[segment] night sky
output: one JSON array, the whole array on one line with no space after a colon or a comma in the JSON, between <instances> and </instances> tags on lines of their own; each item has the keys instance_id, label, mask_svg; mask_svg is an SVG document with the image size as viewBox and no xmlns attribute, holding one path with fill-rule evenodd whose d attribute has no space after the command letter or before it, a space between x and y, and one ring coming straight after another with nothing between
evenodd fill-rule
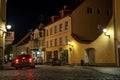
<instances>
[{"instance_id":1,"label":"night sky","mask_svg":"<svg viewBox=\"0 0 120 80\"><path fill-rule=\"evenodd\" d=\"M13 25L12 26L12 30L15 31L15 41L14 41L15 43L19 41L22 37L24 37L26 33L27 33L29 29L33 29L34 30L39 24L41 21L45 26L48 22L49 24L50 18L50 16L54 15L58 15L60 10L63 9L64 4L65 5L69 6L73 4L76 1L74 0L7 0L7 24Z\"/></svg>"}]
</instances>

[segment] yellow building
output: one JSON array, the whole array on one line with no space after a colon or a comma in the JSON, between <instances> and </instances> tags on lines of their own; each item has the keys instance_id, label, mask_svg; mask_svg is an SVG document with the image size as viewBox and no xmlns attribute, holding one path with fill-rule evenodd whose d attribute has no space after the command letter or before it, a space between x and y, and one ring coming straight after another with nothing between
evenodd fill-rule
<instances>
[{"instance_id":1,"label":"yellow building","mask_svg":"<svg viewBox=\"0 0 120 80\"><path fill-rule=\"evenodd\" d=\"M69 12L69 10L66 10L64 9L60 11L60 16L52 16L51 19L52 22L46 26L45 27L45 62L49 62L50 60L54 58L59 59L65 64L70 64L71 62L71 58L70 58L71 56L70 51L68 45L68 41L71 40L71 18L70 16L65 14L67 12Z\"/></svg>"},{"instance_id":2,"label":"yellow building","mask_svg":"<svg viewBox=\"0 0 120 80\"><path fill-rule=\"evenodd\" d=\"M115 35L114 39L115 45L115 51L116 55L115 53L116 57L115 56L116 59L116 65L119 66L120 66L120 22L119 24L120 20L120 14L119 16L120 12L120 0L113 0L113 19L114 25L113 23L114 27L114 31Z\"/></svg>"},{"instance_id":3,"label":"yellow building","mask_svg":"<svg viewBox=\"0 0 120 80\"><path fill-rule=\"evenodd\" d=\"M115 61L114 44L114 34L112 14L112 0L87 0L82 2L81 2L79 6L73 10L71 15L72 29L72 34L74 39L73 40L73 59L74 57L73 63L78 64L80 64L80 62L82 66L84 62L84 65L89 65L102 66L115 66ZM108 37L103 34L102 35L102 31L105 27L106 28L109 30L110 36ZM77 40L74 40L75 39Z\"/></svg>"},{"instance_id":4,"label":"yellow building","mask_svg":"<svg viewBox=\"0 0 120 80\"><path fill-rule=\"evenodd\" d=\"M0 0L0 64L1 66L1 62L2 62L4 58L4 54L5 42L5 34L4 33L6 30L5 26L6 28L6 0Z\"/></svg>"},{"instance_id":5,"label":"yellow building","mask_svg":"<svg viewBox=\"0 0 120 80\"><path fill-rule=\"evenodd\" d=\"M45 28L45 34L46 32L45 39L45 46L46 50L45 51L45 58L46 62L48 62L52 59L50 58L57 58L66 63L67 64L86 65L105 66L114 66L116 65L115 61L116 61L115 57L114 38L114 33L112 13L112 0L98 0L100 1L92 0L84 0L74 5L71 5L75 7L74 9L72 6L72 12L70 15L64 16L64 13L60 12L62 13L59 19L60 20L56 20L56 16L52 16L51 19L52 19L52 23L48 24ZM108 35L108 33L103 33L102 30L105 28L107 28L108 32L111 33L107 37L106 34ZM65 30L65 24L67 20L68 22L68 28L69 29ZM69 41L69 46L68 44ZM62 15L62 19L61 17Z\"/></svg>"}]
</instances>

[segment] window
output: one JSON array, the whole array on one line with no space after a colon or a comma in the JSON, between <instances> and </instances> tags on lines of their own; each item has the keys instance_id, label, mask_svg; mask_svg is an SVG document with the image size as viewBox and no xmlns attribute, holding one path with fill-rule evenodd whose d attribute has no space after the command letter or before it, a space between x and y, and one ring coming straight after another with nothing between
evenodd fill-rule
<instances>
[{"instance_id":1,"label":"window","mask_svg":"<svg viewBox=\"0 0 120 80\"><path fill-rule=\"evenodd\" d=\"M54 46L57 46L57 39L54 39Z\"/></svg>"},{"instance_id":2,"label":"window","mask_svg":"<svg viewBox=\"0 0 120 80\"><path fill-rule=\"evenodd\" d=\"M107 10L107 14L109 17L110 13L110 10Z\"/></svg>"},{"instance_id":3,"label":"window","mask_svg":"<svg viewBox=\"0 0 120 80\"><path fill-rule=\"evenodd\" d=\"M60 24L59 27L59 32L63 31L62 30L62 24Z\"/></svg>"},{"instance_id":4,"label":"window","mask_svg":"<svg viewBox=\"0 0 120 80\"><path fill-rule=\"evenodd\" d=\"M46 36L48 36L48 29L46 32Z\"/></svg>"},{"instance_id":5,"label":"window","mask_svg":"<svg viewBox=\"0 0 120 80\"><path fill-rule=\"evenodd\" d=\"M42 46L44 46L44 38L42 41Z\"/></svg>"},{"instance_id":6,"label":"window","mask_svg":"<svg viewBox=\"0 0 120 80\"><path fill-rule=\"evenodd\" d=\"M52 57L52 51L47 51L46 54L47 52L46 57L47 61L50 61Z\"/></svg>"},{"instance_id":7,"label":"window","mask_svg":"<svg viewBox=\"0 0 120 80\"><path fill-rule=\"evenodd\" d=\"M68 30L68 21L66 21L65 24L65 30Z\"/></svg>"},{"instance_id":8,"label":"window","mask_svg":"<svg viewBox=\"0 0 120 80\"><path fill-rule=\"evenodd\" d=\"M97 11L97 14L100 14L101 13L99 8Z\"/></svg>"},{"instance_id":9,"label":"window","mask_svg":"<svg viewBox=\"0 0 120 80\"><path fill-rule=\"evenodd\" d=\"M68 44L68 36L65 36L65 44Z\"/></svg>"},{"instance_id":10,"label":"window","mask_svg":"<svg viewBox=\"0 0 120 80\"><path fill-rule=\"evenodd\" d=\"M34 47L38 47L39 45L39 41L38 40L34 40Z\"/></svg>"},{"instance_id":11,"label":"window","mask_svg":"<svg viewBox=\"0 0 120 80\"><path fill-rule=\"evenodd\" d=\"M87 8L87 13L92 14L92 8Z\"/></svg>"},{"instance_id":12,"label":"window","mask_svg":"<svg viewBox=\"0 0 120 80\"><path fill-rule=\"evenodd\" d=\"M62 37L60 37L59 40L59 45L62 45Z\"/></svg>"},{"instance_id":13,"label":"window","mask_svg":"<svg viewBox=\"0 0 120 80\"><path fill-rule=\"evenodd\" d=\"M41 30L39 31L40 37L44 37L44 32L45 31Z\"/></svg>"},{"instance_id":14,"label":"window","mask_svg":"<svg viewBox=\"0 0 120 80\"><path fill-rule=\"evenodd\" d=\"M39 43L41 47L42 45L42 40L39 40Z\"/></svg>"},{"instance_id":15,"label":"window","mask_svg":"<svg viewBox=\"0 0 120 80\"><path fill-rule=\"evenodd\" d=\"M52 47L52 40L50 40L50 47Z\"/></svg>"},{"instance_id":16,"label":"window","mask_svg":"<svg viewBox=\"0 0 120 80\"><path fill-rule=\"evenodd\" d=\"M42 31L39 31L39 34L41 38L42 36Z\"/></svg>"},{"instance_id":17,"label":"window","mask_svg":"<svg viewBox=\"0 0 120 80\"><path fill-rule=\"evenodd\" d=\"M50 35L52 35L52 28L50 28Z\"/></svg>"},{"instance_id":18,"label":"window","mask_svg":"<svg viewBox=\"0 0 120 80\"><path fill-rule=\"evenodd\" d=\"M48 40L46 43L46 47L48 47Z\"/></svg>"},{"instance_id":19,"label":"window","mask_svg":"<svg viewBox=\"0 0 120 80\"><path fill-rule=\"evenodd\" d=\"M54 32L56 35L57 31L57 26L54 26Z\"/></svg>"},{"instance_id":20,"label":"window","mask_svg":"<svg viewBox=\"0 0 120 80\"><path fill-rule=\"evenodd\" d=\"M12 34L13 33L7 32L6 36L11 36Z\"/></svg>"}]
</instances>

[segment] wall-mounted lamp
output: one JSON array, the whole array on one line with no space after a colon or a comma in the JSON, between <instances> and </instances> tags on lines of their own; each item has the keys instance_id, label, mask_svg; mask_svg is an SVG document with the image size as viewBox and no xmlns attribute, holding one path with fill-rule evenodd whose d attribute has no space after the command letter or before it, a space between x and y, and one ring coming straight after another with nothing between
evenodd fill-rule
<instances>
[{"instance_id":1,"label":"wall-mounted lamp","mask_svg":"<svg viewBox=\"0 0 120 80\"><path fill-rule=\"evenodd\" d=\"M6 31L11 29L11 25L7 25L4 29L4 27L0 27L0 31L3 31L2 38L4 34L8 32Z\"/></svg>"},{"instance_id":2,"label":"wall-mounted lamp","mask_svg":"<svg viewBox=\"0 0 120 80\"><path fill-rule=\"evenodd\" d=\"M6 27L9 31L10 30L12 26L11 25L7 25Z\"/></svg>"},{"instance_id":3,"label":"wall-mounted lamp","mask_svg":"<svg viewBox=\"0 0 120 80\"><path fill-rule=\"evenodd\" d=\"M103 31L106 37L107 35L110 39L110 32L106 31L108 30L104 28Z\"/></svg>"},{"instance_id":4,"label":"wall-mounted lamp","mask_svg":"<svg viewBox=\"0 0 120 80\"><path fill-rule=\"evenodd\" d=\"M69 39L68 44L68 45L73 47L73 45L71 41Z\"/></svg>"}]
</instances>

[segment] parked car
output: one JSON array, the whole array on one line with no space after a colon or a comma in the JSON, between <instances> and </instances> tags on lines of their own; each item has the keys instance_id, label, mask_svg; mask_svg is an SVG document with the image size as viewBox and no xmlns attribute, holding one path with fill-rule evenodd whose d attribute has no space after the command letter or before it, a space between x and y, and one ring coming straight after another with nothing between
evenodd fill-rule
<instances>
[{"instance_id":1,"label":"parked car","mask_svg":"<svg viewBox=\"0 0 120 80\"><path fill-rule=\"evenodd\" d=\"M20 55L14 58L11 63L11 66L17 68L15 69L20 69L18 68L22 69L24 67L28 67L35 68L35 64L34 59L31 55L27 54L23 54L21 55Z\"/></svg>"}]
</instances>

